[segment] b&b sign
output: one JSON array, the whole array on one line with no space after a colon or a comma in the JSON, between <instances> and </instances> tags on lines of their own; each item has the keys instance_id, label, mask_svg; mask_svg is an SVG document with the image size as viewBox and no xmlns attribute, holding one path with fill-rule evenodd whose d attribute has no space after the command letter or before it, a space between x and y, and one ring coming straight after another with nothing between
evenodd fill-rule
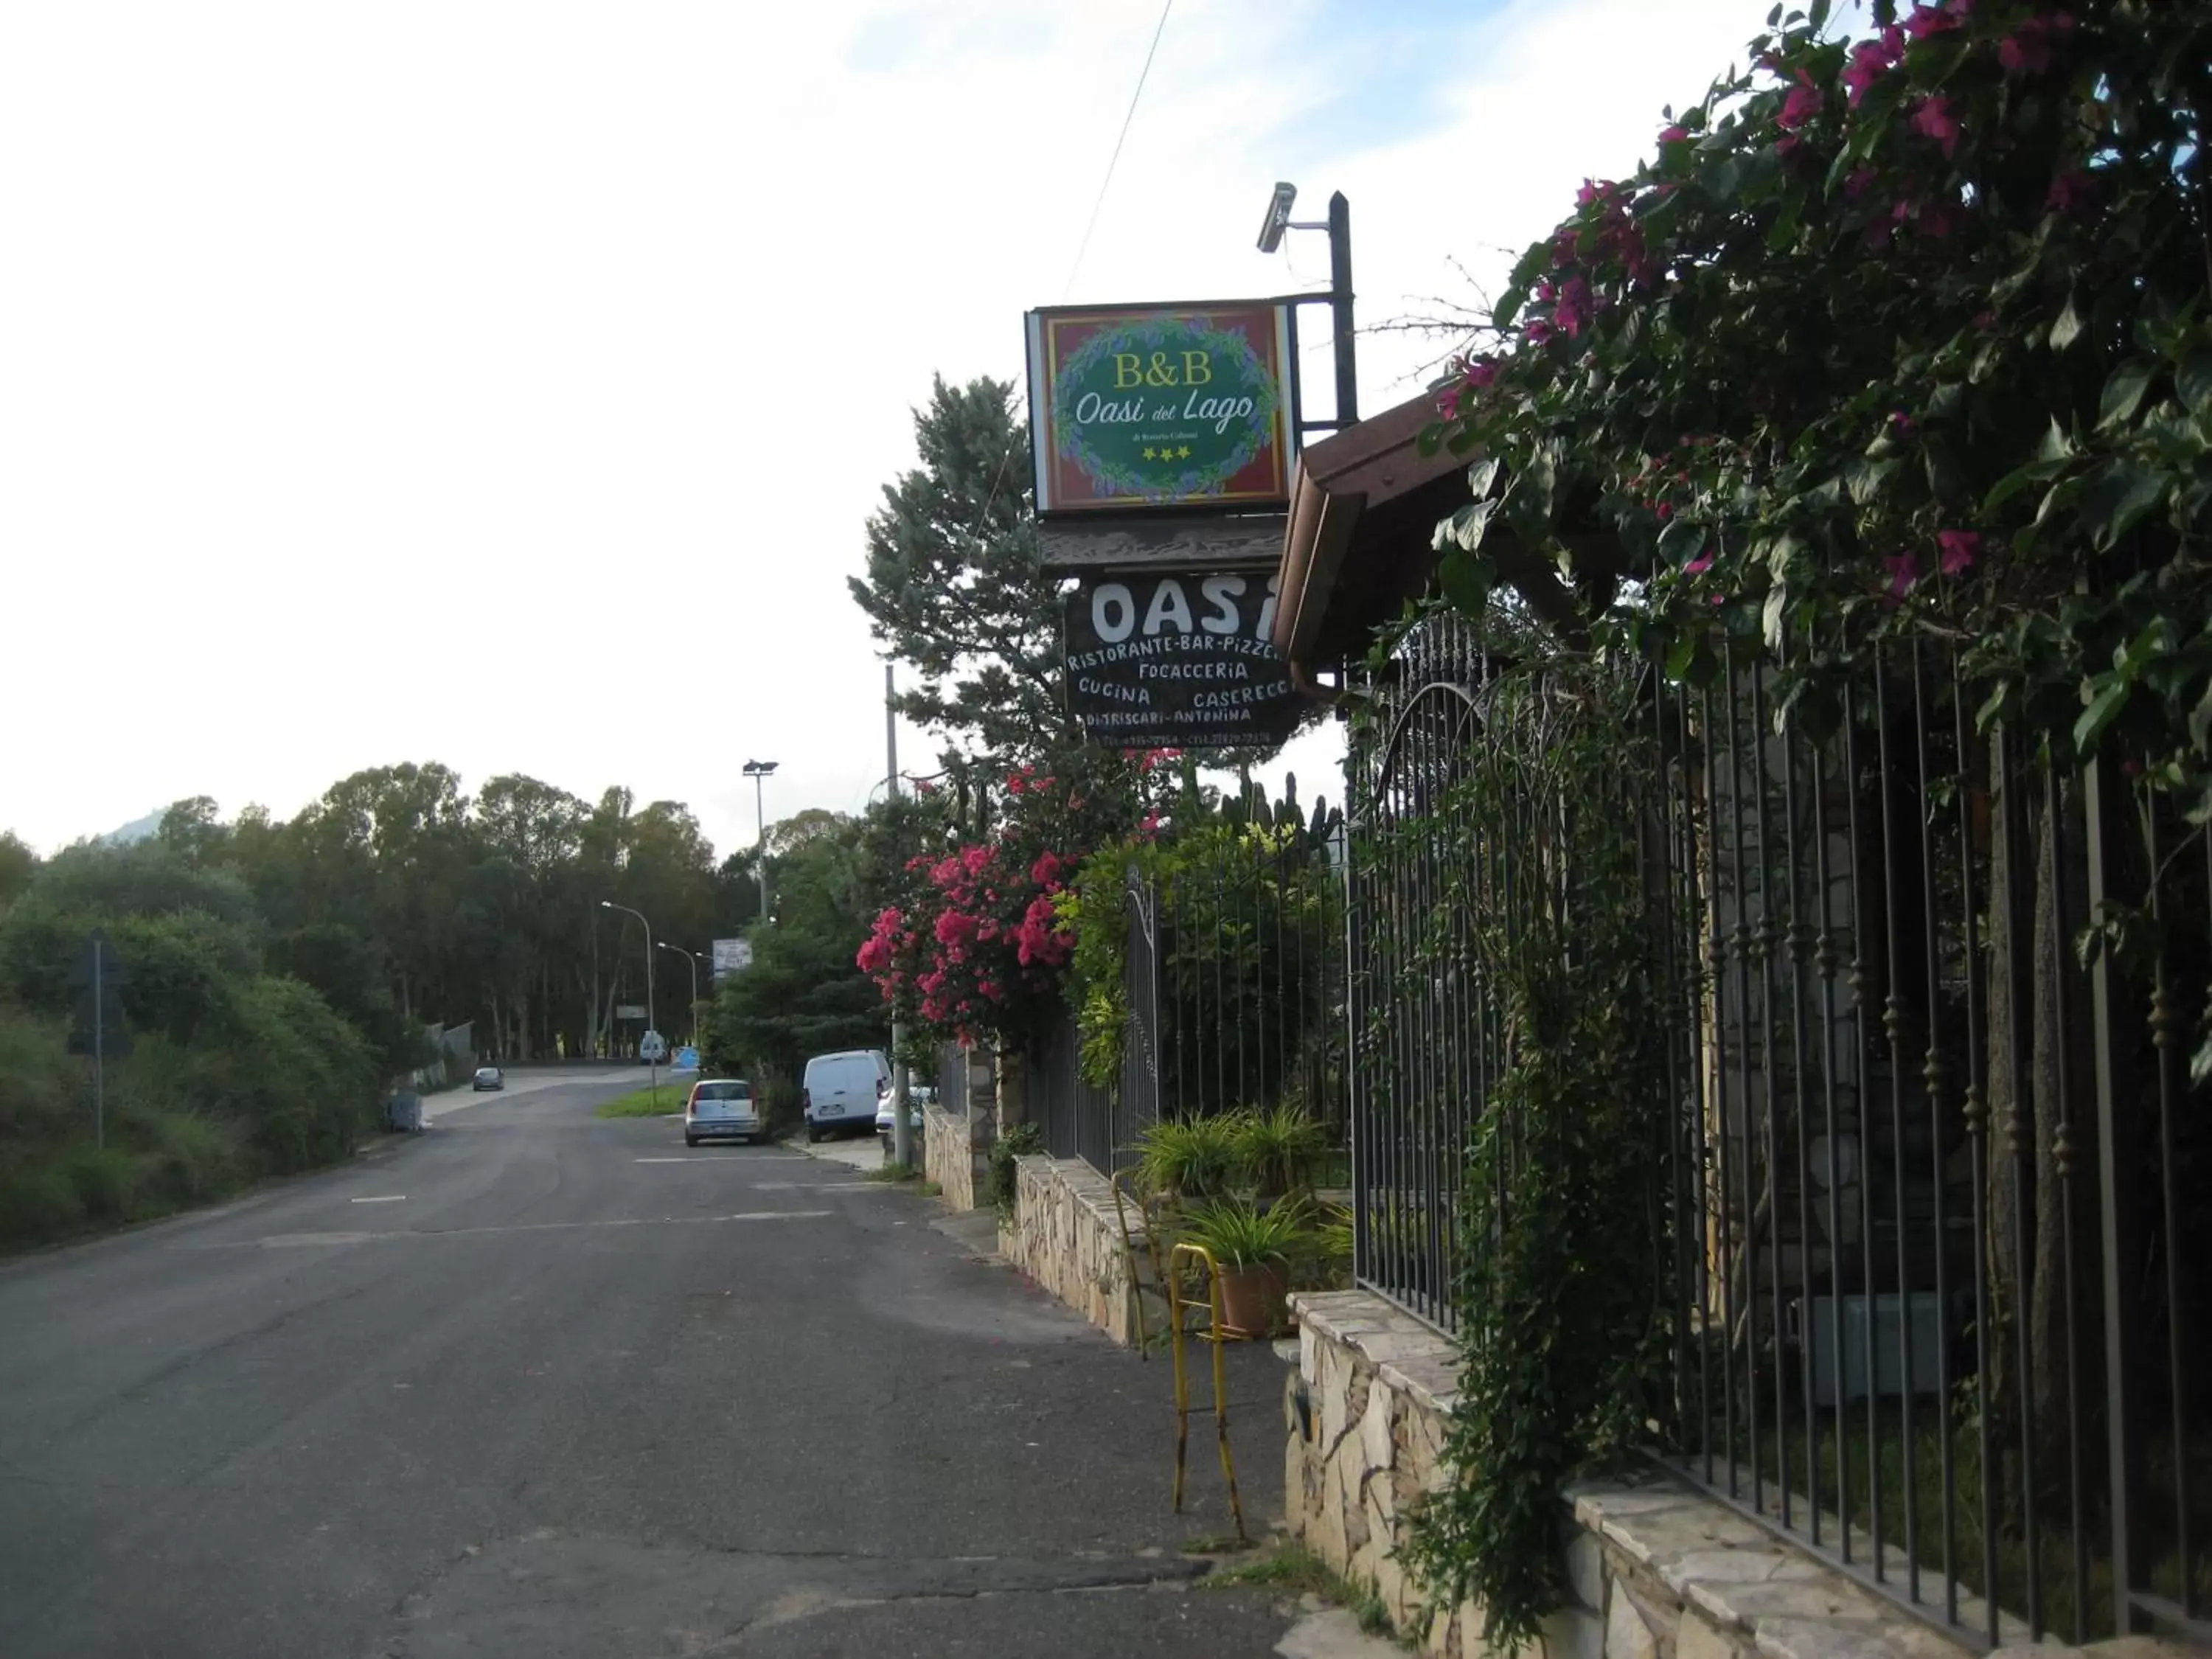
<instances>
[{"instance_id":1,"label":"b&b sign","mask_svg":"<svg viewBox=\"0 0 2212 1659\"><path fill-rule=\"evenodd\" d=\"M1199 749L1270 745L1291 733L1304 707L1270 637L1275 606L1274 578L1264 573L1187 573L1087 580L1068 599L1065 623L1068 707L1093 739L1112 747Z\"/></svg>"},{"instance_id":2,"label":"b&b sign","mask_svg":"<svg viewBox=\"0 0 2212 1659\"><path fill-rule=\"evenodd\" d=\"M1294 355L1290 307L1267 301L1206 307L1049 308L1028 314L1028 368L1038 512L1045 515L1193 507L1262 507L1287 501L1294 441L1291 416Z\"/></svg>"}]
</instances>

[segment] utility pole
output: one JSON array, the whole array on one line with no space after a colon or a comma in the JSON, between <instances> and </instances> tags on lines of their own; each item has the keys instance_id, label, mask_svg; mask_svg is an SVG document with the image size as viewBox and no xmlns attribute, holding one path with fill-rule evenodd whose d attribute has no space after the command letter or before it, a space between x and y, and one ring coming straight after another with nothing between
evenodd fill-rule
<instances>
[{"instance_id":1,"label":"utility pole","mask_svg":"<svg viewBox=\"0 0 2212 1659\"><path fill-rule=\"evenodd\" d=\"M892 1106L893 1122L892 1156L895 1162L911 1168L916 1165L910 1120L910 1086L908 1069L903 1053L904 1027L895 1013L891 1030L893 1078ZM895 804L898 797L894 665L887 659L885 665L885 699L887 768L886 779L887 802Z\"/></svg>"},{"instance_id":2,"label":"utility pole","mask_svg":"<svg viewBox=\"0 0 2212 1659\"><path fill-rule=\"evenodd\" d=\"M690 969L691 998L690 1004L690 1016L687 1024L688 1036L687 1046L696 1046L697 973L697 959L695 954L681 947L661 940L659 948L670 950L684 957Z\"/></svg>"}]
</instances>

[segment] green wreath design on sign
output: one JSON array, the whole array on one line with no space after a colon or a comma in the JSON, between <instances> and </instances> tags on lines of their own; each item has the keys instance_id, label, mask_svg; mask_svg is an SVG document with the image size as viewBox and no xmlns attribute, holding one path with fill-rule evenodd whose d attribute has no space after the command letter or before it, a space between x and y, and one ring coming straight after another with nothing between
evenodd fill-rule
<instances>
[{"instance_id":1,"label":"green wreath design on sign","mask_svg":"<svg viewBox=\"0 0 2212 1659\"><path fill-rule=\"evenodd\" d=\"M1057 450L1082 470L1103 495L1159 501L1218 493L1270 444L1280 400L1277 378L1243 333L1206 325L1203 319L1155 318L1102 329L1085 341L1060 366L1054 380L1052 412ZM1194 453L1187 442L1150 460L1101 445L1078 419L1079 408L1090 394L1115 398L1111 378L1115 357L1133 353L1149 363L1163 358L1182 362L1186 353L1205 353L1210 376L1201 389L1207 399L1249 399L1251 405L1226 433L1205 432ZM1201 387L1154 383L1125 390L1121 395L1156 401L1165 390L1186 405L1198 399ZM1111 428L1100 435L1133 446L1136 441ZM1125 424L1158 424L1164 417L1153 416Z\"/></svg>"}]
</instances>

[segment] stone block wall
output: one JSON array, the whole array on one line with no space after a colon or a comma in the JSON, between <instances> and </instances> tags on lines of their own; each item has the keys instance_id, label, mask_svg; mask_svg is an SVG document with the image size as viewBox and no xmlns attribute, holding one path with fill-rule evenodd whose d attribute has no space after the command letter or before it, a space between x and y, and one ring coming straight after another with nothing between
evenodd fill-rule
<instances>
[{"instance_id":1,"label":"stone block wall","mask_svg":"<svg viewBox=\"0 0 2212 1659\"><path fill-rule=\"evenodd\" d=\"M973 1211L988 1182L987 1169L989 1119L932 1104L923 1107L923 1163L925 1177L939 1185L943 1199L955 1210Z\"/></svg>"},{"instance_id":2,"label":"stone block wall","mask_svg":"<svg viewBox=\"0 0 2212 1659\"><path fill-rule=\"evenodd\" d=\"M1131 1285L1124 1235L1109 1182L1086 1163L1039 1154L1017 1159L1015 1214L1000 1222L1000 1251L1009 1261L1124 1346L1137 1342L1139 1289ZM1151 1279L1140 1219L1132 1212L1127 1237L1137 1257L1140 1285L1148 1289ZM1149 1329L1161 1328L1158 1313L1148 1309Z\"/></svg>"},{"instance_id":3,"label":"stone block wall","mask_svg":"<svg viewBox=\"0 0 2212 1659\"><path fill-rule=\"evenodd\" d=\"M1644 1484L1584 1485L1561 1494L1559 1530L1563 1576L1572 1594L1545 1630L1545 1659L1866 1659L1891 1653L1915 1659L1964 1659L1973 1650L1919 1622L1717 1502L1661 1477ZM1434 1610L1396 1558L1415 1504L1444 1477L1443 1447L1456 1370L1449 1340L1370 1291L1297 1295L1299 1369L1290 1387L1285 1492L1289 1528L1334 1570L1377 1595L1400 1632L1438 1659L1505 1659L1486 1642L1480 1606Z\"/></svg>"}]
</instances>

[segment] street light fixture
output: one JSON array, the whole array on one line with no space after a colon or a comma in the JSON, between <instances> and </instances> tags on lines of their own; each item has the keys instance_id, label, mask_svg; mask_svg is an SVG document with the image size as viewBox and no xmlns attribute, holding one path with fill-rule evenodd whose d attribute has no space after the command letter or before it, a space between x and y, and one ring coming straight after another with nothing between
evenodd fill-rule
<instances>
[{"instance_id":1,"label":"street light fixture","mask_svg":"<svg viewBox=\"0 0 2212 1659\"><path fill-rule=\"evenodd\" d=\"M653 981L653 931L647 920L641 911L603 899L599 907L617 910L639 920L644 930L647 947L645 953L648 993L647 1030L653 1030L656 1013L656 1003Z\"/></svg>"},{"instance_id":2,"label":"street light fixture","mask_svg":"<svg viewBox=\"0 0 2212 1659\"><path fill-rule=\"evenodd\" d=\"M761 896L761 920L765 925L770 915L770 893L769 864L765 842L763 781L777 770L778 762L747 760L743 765L743 775L755 780L757 798L757 831L758 838L758 875Z\"/></svg>"},{"instance_id":3,"label":"street light fixture","mask_svg":"<svg viewBox=\"0 0 2212 1659\"><path fill-rule=\"evenodd\" d=\"M1325 230L1328 234L1331 258L1331 283L1327 294L1294 296L1291 304L1328 303L1332 309L1336 400L1334 422L1301 421L1301 428L1341 430L1358 422L1348 201L1340 191L1331 196L1326 221L1298 222L1289 218L1297 192L1295 185L1279 181L1274 186L1256 243L1260 252L1271 254L1278 250L1287 230Z\"/></svg>"},{"instance_id":4,"label":"street light fixture","mask_svg":"<svg viewBox=\"0 0 2212 1659\"><path fill-rule=\"evenodd\" d=\"M665 941L659 941L659 948L670 950L685 957L690 970L691 992L690 1031L687 1046L696 1047L697 968L697 957L691 952Z\"/></svg>"}]
</instances>

